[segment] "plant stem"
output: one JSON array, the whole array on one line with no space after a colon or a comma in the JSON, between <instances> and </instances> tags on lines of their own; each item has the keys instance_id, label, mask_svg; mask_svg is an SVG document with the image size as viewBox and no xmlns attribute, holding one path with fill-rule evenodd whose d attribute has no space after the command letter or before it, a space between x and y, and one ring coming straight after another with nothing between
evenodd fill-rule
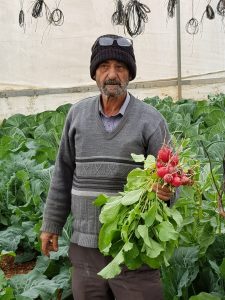
<instances>
[{"instance_id":1,"label":"plant stem","mask_svg":"<svg viewBox=\"0 0 225 300\"><path fill-rule=\"evenodd\" d=\"M183 288L182 292L183 300L188 300L188 288L186 287L187 288Z\"/></svg>"},{"instance_id":2,"label":"plant stem","mask_svg":"<svg viewBox=\"0 0 225 300\"><path fill-rule=\"evenodd\" d=\"M202 207L203 202L202 201L202 193L198 188L197 192L198 196L198 201L199 199L198 204L198 218L199 222L201 220L203 216Z\"/></svg>"}]
</instances>

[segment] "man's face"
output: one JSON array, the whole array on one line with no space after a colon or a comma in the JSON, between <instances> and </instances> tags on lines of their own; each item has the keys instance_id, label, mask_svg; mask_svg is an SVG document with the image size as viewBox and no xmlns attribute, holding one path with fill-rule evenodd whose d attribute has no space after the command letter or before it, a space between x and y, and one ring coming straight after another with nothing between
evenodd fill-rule
<instances>
[{"instance_id":1,"label":"man's face","mask_svg":"<svg viewBox=\"0 0 225 300\"><path fill-rule=\"evenodd\" d=\"M107 60L99 65L96 71L95 78L97 84L102 94L108 97L117 97L126 94L127 87L129 82L129 71L127 67L124 63L116 61L117 60Z\"/></svg>"}]
</instances>

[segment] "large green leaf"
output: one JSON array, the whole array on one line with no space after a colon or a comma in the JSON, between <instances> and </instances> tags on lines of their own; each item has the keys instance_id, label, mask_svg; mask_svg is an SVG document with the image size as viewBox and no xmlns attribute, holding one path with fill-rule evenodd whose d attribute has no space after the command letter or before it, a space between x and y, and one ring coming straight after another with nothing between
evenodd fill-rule
<instances>
[{"instance_id":1,"label":"large green leaf","mask_svg":"<svg viewBox=\"0 0 225 300\"><path fill-rule=\"evenodd\" d=\"M33 270L33 271L27 274L23 275L16 275L10 279L10 283L14 289L16 296L22 296L27 297L31 299L35 299L39 297L43 300L51 300L53 295L56 291L58 287L56 283L52 281L47 279L47 277L35 270Z\"/></svg>"},{"instance_id":2,"label":"large green leaf","mask_svg":"<svg viewBox=\"0 0 225 300\"><path fill-rule=\"evenodd\" d=\"M147 169L152 170L155 166L155 162L156 160L154 156L152 155L148 155L146 159L144 164L144 168Z\"/></svg>"},{"instance_id":3,"label":"large green leaf","mask_svg":"<svg viewBox=\"0 0 225 300\"><path fill-rule=\"evenodd\" d=\"M209 155L211 159L212 160L216 160L220 162L222 162L225 154L225 139L224 141L220 141L212 143L207 149ZM225 132L225 128L224 126L224 130Z\"/></svg>"},{"instance_id":4,"label":"large green leaf","mask_svg":"<svg viewBox=\"0 0 225 300\"><path fill-rule=\"evenodd\" d=\"M62 295L62 299L68 299L67 297L72 295L71 278L71 267L67 265L66 265L61 268L60 267L60 272L55 276L52 279L52 281L56 283L59 289L60 289L63 291Z\"/></svg>"},{"instance_id":5,"label":"large green leaf","mask_svg":"<svg viewBox=\"0 0 225 300\"><path fill-rule=\"evenodd\" d=\"M15 298L13 293L13 289L10 287L6 287L3 289L0 288L0 299L3 300L14 300Z\"/></svg>"},{"instance_id":6,"label":"large green leaf","mask_svg":"<svg viewBox=\"0 0 225 300\"><path fill-rule=\"evenodd\" d=\"M4 231L0 231L0 250L12 251L16 251L20 242L23 237L23 230L24 229L13 226L9 227Z\"/></svg>"},{"instance_id":7,"label":"large green leaf","mask_svg":"<svg viewBox=\"0 0 225 300\"><path fill-rule=\"evenodd\" d=\"M213 243L209 246L206 253L207 257L211 260L215 260L219 265L222 263L223 259L225 256L225 234L217 234L216 236L215 234L215 239Z\"/></svg>"},{"instance_id":8,"label":"large green leaf","mask_svg":"<svg viewBox=\"0 0 225 300\"><path fill-rule=\"evenodd\" d=\"M139 189L139 190L130 191L125 193L125 194L121 200L122 205L126 206L131 205L139 201L141 196L143 195L143 189Z\"/></svg>"},{"instance_id":9,"label":"large green leaf","mask_svg":"<svg viewBox=\"0 0 225 300\"><path fill-rule=\"evenodd\" d=\"M114 278L117 275L121 272L121 268L120 266L124 261L123 253L123 249L121 249L119 253L116 256L105 268L101 270L98 274L99 275L106 279Z\"/></svg>"},{"instance_id":10,"label":"large green leaf","mask_svg":"<svg viewBox=\"0 0 225 300\"><path fill-rule=\"evenodd\" d=\"M140 256L139 255L140 252L136 244L134 243L132 248L124 253L124 259L126 266L130 269L134 270L140 267L143 263Z\"/></svg>"},{"instance_id":11,"label":"large green leaf","mask_svg":"<svg viewBox=\"0 0 225 300\"><path fill-rule=\"evenodd\" d=\"M104 194L100 194L95 200L93 203L95 205L100 207L105 204L106 204L107 200L108 200L108 196Z\"/></svg>"},{"instance_id":12,"label":"large green leaf","mask_svg":"<svg viewBox=\"0 0 225 300\"><path fill-rule=\"evenodd\" d=\"M210 113L208 114L204 117L204 121L205 121L208 127L218 124L220 121L225 120L225 111L220 109L214 108L216 109L211 109Z\"/></svg>"},{"instance_id":13,"label":"large green leaf","mask_svg":"<svg viewBox=\"0 0 225 300\"><path fill-rule=\"evenodd\" d=\"M156 227L156 231L157 229L159 239L163 242L165 242L171 240L177 240L178 236L178 232L174 229L173 225L168 221L164 221L157 225Z\"/></svg>"},{"instance_id":14,"label":"large green leaf","mask_svg":"<svg viewBox=\"0 0 225 300\"><path fill-rule=\"evenodd\" d=\"M210 114L210 112L214 110L214 107L211 107L209 106L207 101L198 101L196 104L195 111L194 109L193 116L193 120L195 121L199 119L200 119L201 116L204 116Z\"/></svg>"},{"instance_id":15,"label":"large green leaf","mask_svg":"<svg viewBox=\"0 0 225 300\"><path fill-rule=\"evenodd\" d=\"M164 287L165 299L174 299L174 297L181 297L183 293L184 289L188 288L196 278L199 271L198 258L199 248L195 246L191 247L180 247L175 250L174 254L170 260L170 267L162 267L162 276Z\"/></svg>"},{"instance_id":16,"label":"large green leaf","mask_svg":"<svg viewBox=\"0 0 225 300\"><path fill-rule=\"evenodd\" d=\"M196 229L197 241L200 247L200 255L205 255L206 251L210 245L214 242L215 238L214 232L215 230L213 226L207 221L203 222L198 224Z\"/></svg>"},{"instance_id":17,"label":"large green leaf","mask_svg":"<svg viewBox=\"0 0 225 300\"><path fill-rule=\"evenodd\" d=\"M219 268L220 268L220 272L224 280L225 280L225 258L223 258L223 260Z\"/></svg>"},{"instance_id":18,"label":"large green leaf","mask_svg":"<svg viewBox=\"0 0 225 300\"><path fill-rule=\"evenodd\" d=\"M218 135L224 138L225 128L225 119L220 119L217 123L209 128L209 134L208 139L210 140L216 135Z\"/></svg>"},{"instance_id":19,"label":"large green leaf","mask_svg":"<svg viewBox=\"0 0 225 300\"><path fill-rule=\"evenodd\" d=\"M134 190L138 189L141 186L145 185L147 180L147 175L146 171L143 170L139 168L135 168L128 174L127 179L127 183L125 187L125 190Z\"/></svg>"},{"instance_id":20,"label":"large green leaf","mask_svg":"<svg viewBox=\"0 0 225 300\"><path fill-rule=\"evenodd\" d=\"M138 155L133 153L131 153L132 159L136 162L144 162L145 158L143 154Z\"/></svg>"},{"instance_id":21,"label":"large green leaf","mask_svg":"<svg viewBox=\"0 0 225 300\"><path fill-rule=\"evenodd\" d=\"M12 126L13 127L17 128L21 126L25 121L26 120L26 116L22 114L14 114L14 115L9 117L4 123L4 127Z\"/></svg>"},{"instance_id":22,"label":"large green leaf","mask_svg":"<svg viewBox=\"0 0 225 300\"><path fill-rule=\"evenodd\" d=\"M191 300L221 300L221 298L215 295L203 292L195 296L192 296L188 299Z\"/></svg>"},{"instance_id":23,"label":"large green leaf","mask_svg":"<svg viewBox=\"0 0 225 300\"><path fill-rule=\"evenodd\" d=\"M110 199L103 208L101 212L100 218L99 218L101 223L104 223L113 221L117 216L120 209L122 205L121 202L122 196L117 196L119 197L112 197L108 199ZM114 201L109 201L112 200Z\"/></svg>"},{"instance_id":24,"label":"large green leaf","mask_svg":"<svg viewBox=\"0 0 225 300\"><path fill-rule=\"evenodd\" d=\"M145 221L145 225L148 227L152 226L153 222L154 223L156 215L157 210L158 206L156 201L155 203L153 203L151 207L144 213L143 214L142 216Z\"/></svg>"},{"instance_id":25,"label":"large green leaf","mask_svg":"<svg viewBox=\"0 0 225 300\"><path fill-rule=\"evenodd\" d=\"M12 138L8 136L4 136L0 138L0 159L3 159L7 154L8 156L9 151L11 150L11 146Z\"/></svg>"},{"instance_id":26,"label":"large green leaf","mask_svg":"<svg viewBox=\"0 0 225 300\"><path fill-rule=\"evenodd\" d=\"M105 254L108 254L112 243L112 240L116 231L117 231L117 227L118 217L116 219L111 221L111 223L107 222L109 223L103 224L103 225L99 234L99 241L98 246L100 250L101 251Z\"/></svg>"},{"instance_id":27,"label":"large green leaf","mask_svg":"<svg viewBox=\"0 0 225 300\"><path fill-rule=\"evenodd\" d=\"M147 226L145 225L139 225L137 228L137 230L142 238L144 243L144 249L146 250L147 256L151 258L155 258L158 257L161 252L165 250L164 249L159 243L152 239L149 235L149 230Z\"/></svg>"}]
</instances>

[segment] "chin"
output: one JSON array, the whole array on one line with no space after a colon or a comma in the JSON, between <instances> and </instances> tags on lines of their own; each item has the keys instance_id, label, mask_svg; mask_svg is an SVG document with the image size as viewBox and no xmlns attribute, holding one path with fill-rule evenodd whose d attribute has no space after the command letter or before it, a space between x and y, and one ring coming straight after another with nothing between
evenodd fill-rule
<instances>
[{"instance_id":1,"label":"chin","mask_svg":"<svg viewBox=\"0 0 225 300\"><path fill-rule=\"evenodd\" d=\"M106 96L111 97L116 97L120 96L124 94L124 91L120 90L122 89L117 89L111 90L107 88L103 89L103 92Z\"/></svg>"}]
</instances>

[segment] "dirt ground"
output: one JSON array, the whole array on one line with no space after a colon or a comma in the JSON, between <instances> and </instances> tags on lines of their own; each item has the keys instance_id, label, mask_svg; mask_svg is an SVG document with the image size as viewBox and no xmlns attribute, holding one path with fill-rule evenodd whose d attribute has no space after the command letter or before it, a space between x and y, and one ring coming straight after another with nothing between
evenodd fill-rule
<instances>
[{"instance_id":1,"label":"dirt ground","mask_svg":"<svg viewBox=\"0 0 225 300\"><path fill-rule=\"evenodd\" d=\"M4 255L0 261L0 267L3 271L5 273L5 277L8 279L17 274L25 274L32 270L34 267L36 262L34 260L24 263L14 263L14 257L9 255Z\"/></svg>"},{"instance_id":2,"label":"dirt ground","mask_svg":"<svg viewBox=\"0 0 225 300\"><path fill-rule=\"evenodd\" d=\"M6 256L3 256L0 262L0 269L2 269L4 273L6 278L8 279L17 274L26 274L30 271L35 267L36 261L35 259L31 261L23 263L15 263L14 261L14 257L9 255L4 255ZM60 290L58 290L57 295L57 300L61 300L62 291Z\"/></svg>"}]
</instances>

